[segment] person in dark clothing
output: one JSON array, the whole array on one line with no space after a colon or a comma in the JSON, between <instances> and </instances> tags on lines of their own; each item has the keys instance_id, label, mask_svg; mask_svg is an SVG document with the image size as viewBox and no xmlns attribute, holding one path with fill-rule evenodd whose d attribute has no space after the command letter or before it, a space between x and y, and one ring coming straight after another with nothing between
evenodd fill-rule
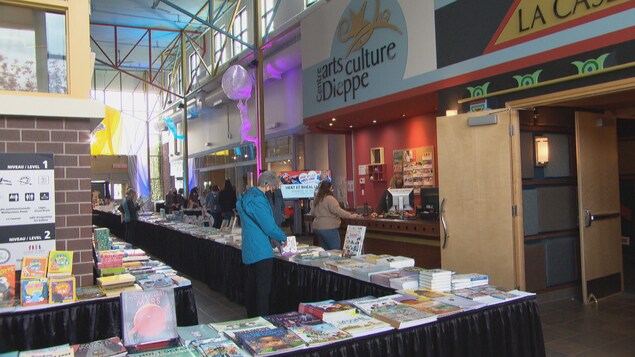
<instances>
[{"instance_id":1,"label":"person in dark clothing","mask_svg":"<svg viewBox=\"0 0 635 357\"><path fill-rule=\"evenodd\" d=\"M282 191L278 188L274 189L265 193L268 200L272 208L273 213L276 224L281 228L283 220L285 219L284 214L285 205L284 204L284 200L282 196Z\"/></svg>"},{"instance_id":2,"label":"person in dark clothing","mask_svg":"<svg viewBox=\"0 0 635 357\"><path fill-rule=\"evenodd\" d=\"M177 210L177 192L176 188L172 187L168 193L165 198L165 203L166 213L171 213L175 210Z\"/></svg>"},{"instance_id":3,"label":"person in dark clothing","mask_svg":"<svg viewBox=\"0 0 635 357\"><path fill-rule=\"evenodd\" d=\"M178 191L176 199L177 205L178 206L174 209L176 210L180 210L183 208L188 208L184 205L186 205L186 201L184 197L184 189L182 188L181 187Z\"/></svg>"},{"instance_id":4,"label":"person in dark clothing","mask_svg":"<svg viewBox=\"0 0 635 357\"><path fill-rule=\"evenodd\" d=\"M122 220L124 224L125 234L125 240L131 244L134 240L134 234L138 220L138 212L140 209L140 205L136 202L137 198L137 194L134 189L130 188L127 192L125 197L118 209L122 214Z\"/></svg>"},{"instance_id":5,"label":"person in dark clothing","mask_svg":"<svg viewBox=\"0 0 635 357\"><path fill-rule=\"evenodd\" d=\"M375 211L371 216L376 217L383 214L388 211L391 207L387 207L387 198L389 193L388 188L382 192L382 194ZM389 188L404 188L404 180L402 174L395 174L391 179L389 186Z\"/></svg>"},{"instance_id":6,"label":"person in dark clothing","mask_svg":"<svg viewBox=\"0 0 635 357\"><path fill-rule=\"evenodd\" d=\"M208 210L213 218L213 227L218 229L221 227L222 219L220 201L220 197L219 199L220 194L218 185L213 185L211 191L207 194L206 201L207 210Z\"/></svg>"},{"instance_id":7,"label":"person in dark clothing","mask_svg":"<svg viewBox=\"0 0 635 357\"><path fill-rule=\"evenodd\" d=\"M221 213L223 220L229 220L233 217L236 206L236 191L229 179L226 179L224 187L222 191L220 191L219 198L220 205L221 209Z\"/></svg>"}]
</instances>

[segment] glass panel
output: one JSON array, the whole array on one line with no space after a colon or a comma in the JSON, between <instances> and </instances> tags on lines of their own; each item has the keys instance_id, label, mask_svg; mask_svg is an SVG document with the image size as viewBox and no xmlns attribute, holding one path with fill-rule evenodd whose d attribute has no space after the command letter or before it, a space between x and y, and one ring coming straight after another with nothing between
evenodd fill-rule
<instances>
[{"instance_id":1,"label":"glass panel","mask_svg":"<svg viewBox=\"0 0 635 357\"><path fill-rule=\"evenodd\" d=\"M67 76L66 49L65 15L34 9L0 4L0 90L59 93L67 93L68 89Z\"/></svg>"}]
</instances>

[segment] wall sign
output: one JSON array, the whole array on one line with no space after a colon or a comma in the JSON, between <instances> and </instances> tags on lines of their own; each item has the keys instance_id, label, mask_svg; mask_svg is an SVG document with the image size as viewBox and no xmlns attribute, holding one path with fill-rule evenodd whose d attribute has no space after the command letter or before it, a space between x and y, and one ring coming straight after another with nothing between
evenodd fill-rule
<instances>
[{"instance_id":1,"label":"wall sign","mask_svg":"<svg viewBox=\"0 0 635 357\"><path fill-rule=\"evenodd\" d=\"M27 255L47 255L49 251L55 249L55 208L54 165L53 154L25 153L5 153L0 155L0 264L15 264L17 269L21 269L21 259Z\"/></svg>"}]
</instances>

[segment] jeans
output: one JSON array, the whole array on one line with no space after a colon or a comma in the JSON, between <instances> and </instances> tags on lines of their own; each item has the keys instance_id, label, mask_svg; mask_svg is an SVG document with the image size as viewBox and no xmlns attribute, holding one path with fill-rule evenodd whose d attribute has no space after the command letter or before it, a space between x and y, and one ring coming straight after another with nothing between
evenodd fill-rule
<instances>
[{"instance_id":1,"label":"jeans","mask_svg":"<svg viewBox=\"0 0 635 357\"><path fill-rule=\"evenodd\" d=\"M255 263L246 265L247 271L247 277L245 289L245 305L248 318L269 315L269 306L272 278L273 259L272 258L259 261Z\"/></svg>"},{"instance_id":2,"label":"jeans","mask_svg":"<svg viewBox=\"0 0 635 357\"><path fill-rule=\"evenodd\" d=\"M322 230L314 230L315 234L319 237L320 241L320 246L326 250L341 249L340 240L339 229L326 229Z\"/></svg>"}]
</instances>

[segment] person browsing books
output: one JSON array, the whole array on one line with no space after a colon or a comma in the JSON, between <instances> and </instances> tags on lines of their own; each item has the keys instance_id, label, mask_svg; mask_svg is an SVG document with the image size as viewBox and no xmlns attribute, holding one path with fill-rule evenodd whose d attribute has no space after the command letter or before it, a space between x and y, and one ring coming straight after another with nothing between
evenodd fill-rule
<instances>
[{"instance_id":1,"label":"person browsing books","mask_svg":"<svg viewBox=\"0 0 635 357\"><path fill-rule=\"evenodd\" d=\"M136 224L138 220L138 211L140 210L140 206L137 202L137 193L133 188L129 188L126 193L126 196L122 202L118 209L122 214L122 220L124 224L125 230L125 240L130 243L134 240L134 232L136 228Z\"/></svg>"},{"instance_id":2,"label":"person browsing books","mask_svg":"<svg viewBox=\"0 0 635 357\"><path fill-rule=\"evenodd\" d=\"M310 214L314 216L313 226L313 231L319 237L321 247L326 250L341 249L340 243L339 228L341 224L341 218L357 218L359 215L351 213L341 208L333 193L333 187L330 181L322 181L319 186L313 202Z\"/></svg>"},{"instance_id":3,"label":"person browsing books","mask_svg":"<svg viewBox=\"0 0 635 357\"><path fill-rule=\"evenodd\" d=\"M245 305L248 317L253 317L269 315L269 297L271 289L273 260L273 250L270 243L270 238L277 241L286 242L286 235L275 222L271 206L265 194L277 188L278 180L275 174L271 171L264 171L258 179L258 186L248 189L238 199L236 205L239 214L242 227L242 261L247 267L247 278L245 289Z\"/></svg>"}]
</instances>

